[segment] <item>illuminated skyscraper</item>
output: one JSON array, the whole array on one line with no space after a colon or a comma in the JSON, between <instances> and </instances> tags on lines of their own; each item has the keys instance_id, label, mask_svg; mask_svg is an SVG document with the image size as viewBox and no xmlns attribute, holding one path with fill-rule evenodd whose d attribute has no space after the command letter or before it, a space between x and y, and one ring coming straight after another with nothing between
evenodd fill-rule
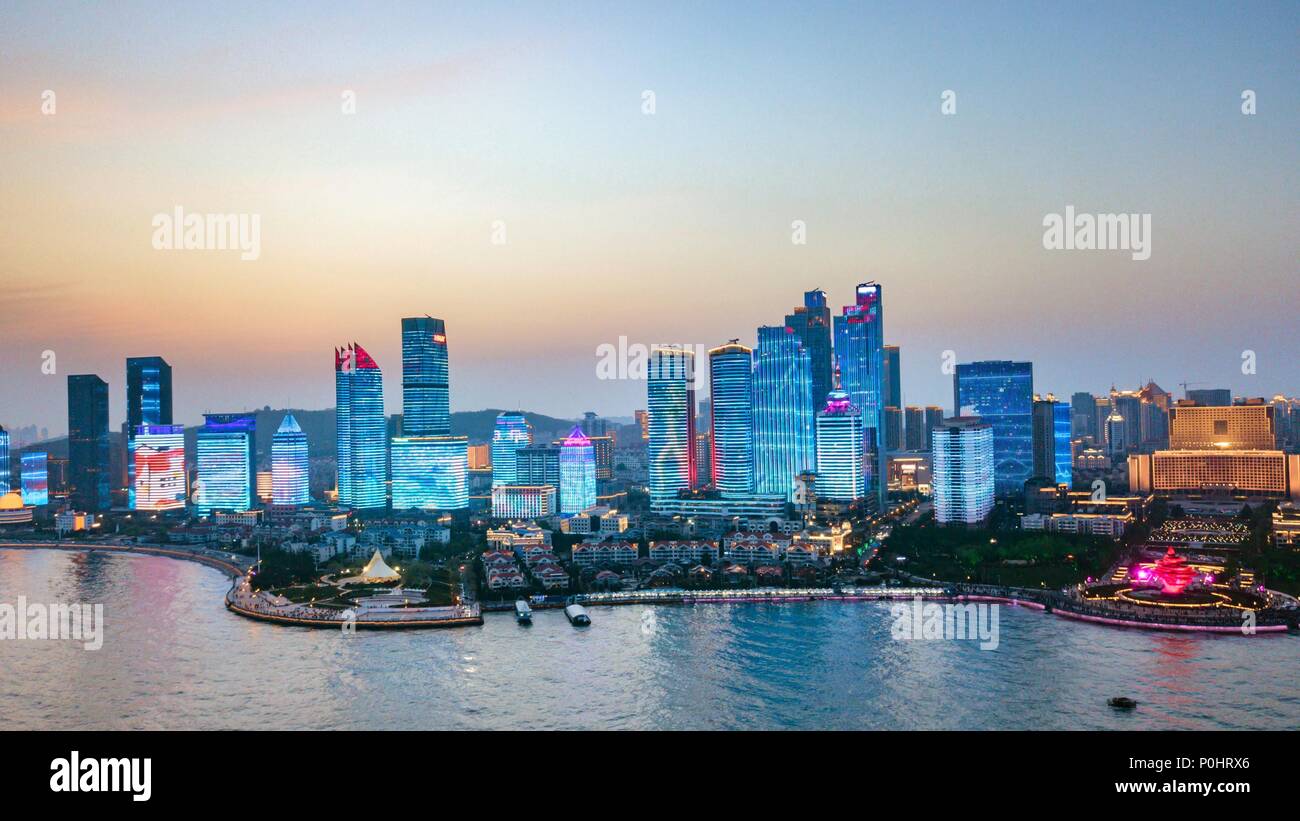
<instances>
[{"instance_id":1,"label":"illuminated skyscraper","mask_svg":"<svg viewBox=\"0 0 1300 821\"><path fill-rule=\"evenodd\" d=\"M310 504L310 470L307 437L292 414L286 414L272 439L272 503L277 506L297 506Z\"/></svg>"},{"instance_id":2,"label":"illuminated skyscraper","mask_svg":"<svg viewBox=\"0 0 1300 821\"><path fill-rule=\"evenodd\" d=\"M785 326L792 329L795 335L808 353L810 367L812 408L817 409L824 404L830 391L835 387L833 378L832 331L831 313L825 291L813 290L804 293L804 305L785 317Z\"/></svg>"},{"instance_id":3,"label":"illuminated skyscraper","mask_svg":"<svg viewBox=\"0 0 1300 821\"><path fill-rule=\"evenodd\" d=\"M26 452L21 455L21 488L23 504L38 507L49 504L48 479L48 452Z\"/></svg>"},{"instance_id":4,"label":"illuminated skyscraper","mask_svg":"<svg viewBox=\"0 0 1300 821\"><path fill-rule=\"evenodd\" d=\"M559 490L560 485L559 446L552 444L535 444L515 451L516 472L517 484L534 486L549 485Z\"/></svg>"},{"instance_id":5,"label":"illuminated skyscraper","mask_svg":"<svg viewBox=\"0 0 1300 821\"><path fill-rule=\"evenodd\" d=\"M126 358L126 419L123 430L127 453L127 483L130 505L134 507L134 471L136 462L133 453L134 435L141 425L171 425L173 421L172 386L172 368L161 356Z\"/></svg>"},{"instance_id":6,"label":"illuminated skyscraper","mask_svg":"<svg viewBox=\"0 0 1300 821\"><path fill-rule=\"evenodd\" d=\"M885 508L887 498L884 396L885 389L883 327L883 303L881 286L873 281L856 286L856 304L844 307L842 315L834 318L835 342L835 360L838 368L840 387L848 396L850 404L860 410L866 443L863 450L872 454L868 479L869 495L879 510Z\"/></svg>"},{"instance_id":7,"label":"illuminated skyscraper","mask_svg":"<svg viewBox=\"0 0 1300 821\"><path fill-rule=\"evenodd\" d=\"M0 497L11 489L11 468L10 463L11 459L10 450L10 434L0 425Z\"/></svg>"},{"instance_id":8,"label":"illuminated skyscraper","mask_svg":"<svg viewBox=\"0 0 1300 821\"><path fill-rule=\"evenodd\" d=\"M198 475L194 497L195 511L204 516L214 511L238 512L252 509L255 490L255 414L205 414L205 425L196 432L196 460Z\"/></svg>"},{"instance_id":9,"label":"illuminated skyscraper","mask_svg":"<svg viewBox=\"0 0 1300 821\"><path fill-rule=\"evenodd\" d=\"M504 412L496 417L491 446L492 487L518 484L516 456L517 451L533 442L533 429L522 413Z\"/></svg>"},{"instance_id":10,"label":"illuminated skyscraper","mask_svg":"<svg viewBox=\"0 0 1300 821\"><path fill-rule=\"evenodd\" d=\"M733 341L709 351L711 403L711 420L710 431L712 439L711 469L713 487L725 494L750 495L754 490L754 442L752 390L753 384L752 349Z\"/></svg>"},{"instance_id":11,"label":"illuminated skyscraper","mask_svg":"<svg viewBox=\"0 0 1300 821\"><path fill-rule=\"evenodd\" d=\"M133 509L140 511L163 511L184 509L186 502L186 479L184 437L184 427L179 425L139 425L134 432L133 464L134 486L132 490Z\"/></svg>"},{"instance_id":12,"label":"illuminated skyscraper","mask_svg":"<svg viewBox=\"0 0 1300 821\"><path fill-rule=\"evenodd\" d=\"M335 351L336 377L336 422L339 505L359 510L385 508L387 500L386 418L384 414L382 372L371 356L356 343Z\"/></svg>"},{"instance_id":13,"label":"illuminated skyscraper","mask_svg":"<svg viewBox=\"0 0 1300 821\"><path fill-rule=\"evenodd\" d=\"M959 417L947 420L934 430L931 457L931 470L934 510L937 523L976 525L987 519L994 506L995 486L994 470L995 434L991 425L975 418Z\"/></svg>"},{"instance_id":14,"label":"illuminated skyscraper","mask_svg":"<svg viewBox=\"0 0 1300 821\"><path fill-rule=\"evenodd\" d=\"M67 382L68 405L70 501L75 510L94 512L107 510L111 505L109 417L108 384L96 375L69 375Z\"/></svg>"},{"instance_id":15,"label":"illuminated skyscraper","mask_svg":"<svg viewBox=\"0 0 1300 821\"><path fill-rule=\"evenodd\" d=\"M408 437L421 436L450 436L449 383L449 362L445 324L443 320L426 316L402 319L403 434Z\"/></svg>"},{"instance_id":16,"label":"illuminated skyscraper","mask_svg":"<svg viewBox=\"0 0 1300 821\"><path fill-rule=\"evenodd\" d=\"M994 445L995 492L999 496L1017 496L1023 493L1024 483L1030 476L1033 466L1032 410L1033 400L1032 362L981 361L958 364L954 376L954 403L957 417L977 416L991 426Z\"/></svg>"},{"instance_id":17,"label":"illuminated skyscraper","mask_svg":"<svg viewBox=\"0 0 1300 821\"><path fill-rule=\"evenodd\" d=\"M589 438L583 433L580 426L575 426L560 448L559 460L560 476L560 500L559 509L561 514L573 514L580 513L596 504L595 454Z\"/></svg>"},{"instance_id":18,"label":"illuminated skyscraper","mask_svg":"<svg viewBox=\"0 0 1300 821\"><path fill-rule=\"evenodd\" d=\"M468 508L468 438L461 436L435 436L431 437L394 437L391 444L392 484L392 505L394 510L425 510L452 511Z\"/></svg>"},{"instance_id":19,"label":"illuminated skyscraper","mask_svg":"<svg viewBox=\"0 0 1300 821\"><path fill-rule=\"evenodd\" d=\"M851 503L863 499L867 490L864 447L865 439L861 411L853 405L845 391L832 391L828 396L825 406L816 416L816 468L815 493L818 498L841 503Z\"/></svg>"},{"instance_id":20,"label":"illuminated skyscraper","mask_svg":"<svg viewBox=\"0 0 1300 821\"><path fill-rule=\"evenodd\" d=\"M796 475L815 470L815 419L814 415L811 358L793 328L783 326L764 326L757 329L757 346L754 351L753 392L755 487L757 493L793 495Z\"/></svg>"},{"instance_id":21,"label":"illuminated skyscraper","mask_svg":"<svg viewBox=\"0 0 1300 821\"><path fill-rule=\"evenodd\" d=\"M1057 484L1071 485L1072 480L1071 419L1071 406L1057 400L1050 394L1044 399L1035 398L1032 411L1033 465L1033 476L1048 479Z\"/></svg>"},{"instance_id":22,"label":"illuminated skyscraper","mask_svg":"<svg viewBox=\"0 0 1300 821\"><path fill-rule=\"evenodd\" d=\"M648 421L647 467L649 492L652 508L656 505L675 498L679 492L693 488L696 482L695 435L695 372L694 351L676 347L655 347L652 351L647 375Z\"/></svg>"}]
</instances>

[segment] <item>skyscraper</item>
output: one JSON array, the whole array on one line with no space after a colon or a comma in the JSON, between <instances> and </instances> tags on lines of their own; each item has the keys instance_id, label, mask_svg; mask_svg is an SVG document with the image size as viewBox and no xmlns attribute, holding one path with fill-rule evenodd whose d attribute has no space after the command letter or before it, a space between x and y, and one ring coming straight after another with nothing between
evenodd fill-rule
<instances>
[{"instance_id":1,"label":"skyscraper","mask_svg":"<svg viewBox=\"0 0 1300 821\"><path fill-rule=\"evenodd\" d=\"M817 498L836 502L851 503L864 498L867 488L866 480L864 446L865 440L861 411L850 402L847 392L833 390L828 396L825 406L816 416L816 458L817 466L815 489Z\"/></svg>"},{"instance_id":2,"label":"skyscraper","mask_svg":"<svg viewBox=\"0 0 1300 821\"><path fill-rule=\"evenodd\" d=\"M302 506L310 503L310 472L307 437L291 413L285 415L272 440L272 503L277 506Z\"/></svg>"},{"instance_id":3,"label":"skyscraper","mask_svg":"<svg viewBox=\"0 0 1300 821\"><path fill-rule=\"evenodd\" d=\"M533 443L532 427L521 413L513 412L503 412L496 417L491 445L492 487L518 484L516 474L516 451Z\"/></svg>"},{"instance_id":4,"label":"skyscraper","mask_svg":"<svg viewBox=\"0 0 1300 821\"><path fill-rule=\"evenodd\" d=\"M693 350L677 347L656 347L652 349L647 375L648 409L646 413L648 486L652 509L658 504L674 499L679 492L691 489L696 483L695 434L695 364Z\"/></svg>"},{"instance_id":5,"label":"skyscraper","mask_svg":"<svg viewBox=\"0 0 1300 821\"><path fill-rule=\"evenodd\" d=\"M610 434L609 425L607 420L601 417L595 411L586 411L581 425L584 433L589 437L605 436Z\"/></svg>"},{"instance_id":6,"label":"skyscraper","mask_svg":"<svg viewBox=\"0 0 1300 821\"><path fill-rule=\"evenodd\" d=\"M1046 398L1035 397L1032 409L1032 434L1033 450L1032 477L1045 478L1055 483L1069 486L1072 482L1071 433L1072 407L1056 400L1050 393Z\"/></svg>"},{"instance_id":7,"label":"skyscraper","mask_svg":"<svg viewBox=\"0 0 1300 821\"><path fill-rule=\"evenodd\" d=\"M560 445L559 464L561 477L559 511L563 514L578 514L596 504L595 454L590 441L579 426L575 426L568 437Z\"/></svg>"},{"instance_id":8,"label":"skyscraper","mask_svg":"<svg viewBox=\"0 0 1300 821\"><path fill-rule=\"evenodd\" d=\"M868 482L869 494L879 510L885 509L887 497L884 396L883 294L880 284L870 282L857 285L855 305L844 307L842 315L834 318L835 356L841 388L848 396L850 404L861 411L865 439L864 452L872 452Z\"/></svg>"},{"instance_id":9,"label":"skyscraper","mask_svg":"<svg viewBox=\"0 0 1300 821\"><path fill-rule=\"evenodd\" d=\"M445 324L443 320L426 316L402 319L403 435L408 437L419 436L450 436L449 383L449 362Z\"/></svg>"},{"instance_id":10,"label":"skyscraper","mask_svg":"<svg viewBox=\"0 0 1300 821\"><path fill-rule=\"evenodd\" d=\"M933 432L943 421L944 416L942 407L936 406L928 406L925 408L926 452L931 449L933 437Z\"/></svg>"},{"instance_id":11,"label":"skyscraper","mask_svg":"<svg viewBox=\"0 0 1300 821\"><path fill-rule=\"evenodd\" d=\"M907 451L924 451L927 447L928 430L925 417L925 409L917 406L907 406L905 410L905 446Z\"/></svg>"},{"instance_id":12,"label":"skyscraper","mask_svg":"<svg viewBox=\"0 0 1300 821\"><path fill-rule=\"evenodd\" d=\"M172 386L172 368L161 356L126 358L126 420L123 429L126 450L127 482L130 505L134 507L135 478L134 437L138 428L143 425L171 425L173 421Z\"/></svg>"},{"instance_id":13,"label":"skyscraper","mask_svg":"<svg viewBox=\"0 0 1300 821\"><path fill-rule=\"evenodd\" d=\"M106 510L111 506L109 418L108 384L95 374L69 375L67 381L68 403L70 502L76 510L94 512Z\"/></svg>"},{"instance_id":14,"label":"skyscraper","mask_svg":"<svg viewBox=\"0 0 1300 821\"><path fill-rule=\"evenodd\" d=\"M232 512L246 511L252 508L256 490L255 414L205 414L205 424L196 433L196 460L198 475L194 496L195 510L204 515L217 510Z\"/></svg>"},{"instance_id":15,"label":"skyscraper","mask_svg":"<svg viewBox=\"0 0 1300 821\"><path fill-rule=\"evenodd\" d=\"M552 444L535 444L515 451L516 473L516 484L533 486L550 485L558 490L560 487L559 446Z\"/></svg>"},{"instance_id":16,"label":"skyscraper","mask_svg":"<svg viewBox=\"0 0 1300 821\"><path fill-rule=\"evenodd\" d=\"M1095 443L1100 441L1098 430L1097 407L1096 398L1089 392L1075 392L1071 399L1072 437L1078 438L1089 438Z\"/></svg>"},{"instance_id":17,"label":"skyscraper","mask_svg":"<svg viewBox=\"0 0 1300 821\"><path fill-rule=\"evenodd\" d=\"M825 403L828 393L835 387L833 378L832 331L831 313L825 291L813 290L804 293L804 305L785 317L785 326L791 329L809 355L811 379L812 405L815 410Z\"/></svg>"},{"instance_id":18,"label":"skyscraper","mask_svg":"<svg viewBox=\"0 0 1300 821\"><path fill-rule=\"evenodd\" d=\"M11 490L11 473L10 434L0 425L0 497Z\"/></svg>"},{"instance_id":19,"label":"skyscraper","mask_svg":"<svg viewBox=\"0 0 1300 821\"><path fill-rule=\"evenodd\" d=\"M899 346L886 344L883 348L884 374L883 382L884 396L884 403L886 407L902 408L901 395L901 356Z\"/></svg>"},{"instance_id":20,"label":"skyscraper","mask_svg":"<svg viewBox=\"0 0 1300 821\"><path fill-rule=\"evenodd\" d=\"M752 350L733 339L727 344L711 349L709 353L711 396L712 482L715 488L725 494L749 495L754 489L754 447Z\"/></svg>"},{"instance_id":21,"label":"skyscraper","mask_svg":"<svg viewBox=\"0 0 1300 821\"><path fill-rule=\"evenodd\" d=\"M336 384L336 425L339 504L357 510L385 508L387 502L386 418L384 412L382 371L370 355L359 345L354 344L335 350Z\"/></svg>"},{"instance_id":22,"label":"skyscraper","mask_svg":"<svg viewBox=\"0 0 1300 821\"><path fill-rule=\"evenodd\" d=\"M186 502L186 479L184 437L184 427L179 425L158 425L144 424L136 428L133 439L133 468L134 484L131 495L134 510L157 512L184 509Z\"/></svg>"},{"instance_id":23,"label":"skyscraper","mask_svg":"<svg viewBox=\"0 0 1300 821\"><path fill-rule=\"evenodd\" d=\"M815 430L811 362L810 354L792 328L785 326L762 326L757 331L758 344L754 351L753 395L755 487L758 494L793 496L796 475L815 470Z\"/></svg>"},{"instance_id":24,"label":"skyscraper","mask_svg":"<svg viewBox=\"0 0 1300 821\"><path fill-rule=\"evenodd\" d=\"M1030 476L1033 465L1032 413L1033 395L1032 362L981 361L958 364L954 376L954 406L958 417L978 416L991 426L994 445L995 492L999 496L1017 496L1023 493L1024 483Z\"/></svg>"},{"instance_id":25,"label":"skyscraper","mask_svg":"<svg viewBox=\"0 0 1300 821\"><path fill-rule=\"evenodd\" d=\"M995 493L995 433L991 424L969 417L955 417L947 420L934 430L931 457L933 500L936 522L941 525L953 524L976 525L986 520L993 509Z\"/></svg>"},{"instance_id":26,"label":"skyscraper","mask_svg":"<svg viewBox=\"0 0 1300 821\"><path fill-rule=\"evenodd\" d=\"M49 503L48 464L48 452L41 452L29 451L22 454L20 460L21 480L21 492L23 504L36 507L44 506Z\"/></svg>"},{"instance_id":27,"label":"skyscraper","mask_svg":"<svg viewBox=\"0 0 1300 821\"><path fill-rule=\"evenodd\" d=\"M895 406L886 406L884 410L885 434L886 451L893 452L901 450L903 446L904 424L902 410Z\"/></svg>"},{"instance_id":28,"label":"skyscraper","mask_svg":"<svg viewBox=\"0 0 1300 821\"><path fill-rule=\"evenodd\" d=\"M392 488L392 505L394 510L427 510L452 511L468 508L468 440L462 436L435 436L431 437L396 437L391 440Z\"/></svg>"}]
</instances>

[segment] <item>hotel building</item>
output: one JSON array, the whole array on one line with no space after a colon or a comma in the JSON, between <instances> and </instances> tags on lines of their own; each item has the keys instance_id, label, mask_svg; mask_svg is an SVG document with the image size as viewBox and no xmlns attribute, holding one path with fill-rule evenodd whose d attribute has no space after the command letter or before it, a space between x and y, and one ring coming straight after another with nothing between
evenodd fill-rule
<instances>
[{"instance_id":1,"label":"hotel building","mask_svg":"<svg viewBox=\"0 0 1300 821\"><path fill-rule=\"evenodd\" d=\"M941 525L955 524L977 525L985 521L993 509L995 493L995 444L993 426L979 419L968 417L955 417L944 422L934 432L931 462L933 500L936 522Z\"/></svg>"}]
</instances>

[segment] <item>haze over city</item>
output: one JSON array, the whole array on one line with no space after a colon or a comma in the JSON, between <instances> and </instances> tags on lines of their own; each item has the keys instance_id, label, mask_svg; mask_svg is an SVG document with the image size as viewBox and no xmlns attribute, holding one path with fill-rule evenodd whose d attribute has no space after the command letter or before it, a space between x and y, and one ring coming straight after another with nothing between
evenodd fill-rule
<instances>
[{"instance_id":1,"label":"haze over city","mask_svg":"<svg viewBox=\"0 0 1300 821\"><path fill-rule=\"evenodd\" d=\"M557 416L627 416L645 404L645 383L597 379L599 344L753 342L755 326L779 323L809 289L825 288L837 313L857 282L876 278L887 290L886 341L901 347L904 402L952 406L951 377L939 369L943 350L962 360L1033 360L1035 389L1060 395L1156 382L1180 397L1182 381L1250 396L1300 393L1294 336L1300 154L1294 40L1300 13L1295 4L1180 5L1177 15L1114 2L1087 7L950 5L920 17L901 4L884 10L569 6L376 9L361 18L346 4L239 4L212 10L112 5L51 14L46 4L17 4L0 28L0 387L0 424L66 430L66 374L99 372L110 384L112 426L123 421L123 358L159 354L174 366L177 421L259 406L332 407L332 348L356 340L385 369L387 410L400 411L400 317L430 314L447 320L454 410L513 406ZM1043 249L1043 216L1073 206L1085 212L1151 214L1152 257L1139 262L1123 251L1057 252ZM154 250L151 218L179 206L191 212L260 214L262 253ZM1242 91L1254 91L1258 113L1242 114ZM340 113L342 92L355 91L355 114ZM1242 352L1255 352L1256 373L1242 373ZM44 351L56 353L56 374L42 373ZM42 113L44 91L57 94L56 113ZM944 91L955 92L955 113L941 113ZM806 245L791 241L796 220L806 227Z\"/></svg>"}]
</instances>

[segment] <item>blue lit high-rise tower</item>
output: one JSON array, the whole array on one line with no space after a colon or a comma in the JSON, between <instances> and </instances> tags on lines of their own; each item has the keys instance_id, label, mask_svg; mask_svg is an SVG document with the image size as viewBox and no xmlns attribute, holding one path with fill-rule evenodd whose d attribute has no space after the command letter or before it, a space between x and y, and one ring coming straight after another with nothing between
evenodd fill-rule
<instances>
[{"instance_id":1,"label":"blue lit high-rise tower","mask_svg":"<svg viewBox=\"0 0 1300 821\"><path fill-rule=\"evenodd\" d=\"M560 498L559 509L561 514L578 514L596 504L595 452L590 440L582 431L580 426L575 426L568 437L561 444L559 456L560 482Z\"/></svg>"},{"instance_id":2,"label":"blue lit high-rise tower","mask_svg":"<svg viewBox=\"0 0 1300 821\"><path fill-rule=\"evenodd\" d=\"M443 320L426 316L401 319L402 339L403 435L408 437L441 436L450 435L449 380L449 362L445 324Z\"/></svg>"},{"instance_id":3,"label":"blue lit high-rise tower","mask_svg":"<svg viewBox=\"0 0 1300 821\"><path fill-rule=\"evenodd\" d=\"M272 440L272 503L277 506L302 506L310 503L310 475L307 437L291 413L285 415Z\"/></svg>"},{"instance_id":4,"label":"blue lit high-rise tower","mask_svg":"<svg viewBox=\"0 0 1300 821\"><path fill-rule=\"evenodd\" d=\"M130 506L135 508L135 472L134 439L139 427L145 425L170 426L173 422L172 383L172 368L161 356L131 357L126 359L126 421L122 427L127 451L126 463L128 495Z\"/></svg>"},{"instance_id":5,"label":"blue lit high-rise tower","mask_svg":"<svg viewBox=\"0 0 1300 821\"><path fill-rule=\"evenodd\" d=\"M865 438L861 411L851 403L847 393L833 390L828 396L825 406L816 416L816 442L817 468L815 491L817 498L840 503L854 503L864 498L867 489L864 452Z\"/></svg>"},{"instance_id":6,"label":"blue lit high-rise tower","mask_svg":"<svg viewBox=\"0 0 1300 821\"><path fill-rule=\"evenodd\" d=\"M193 495L196 512L207 515L216 510L237 512L251 509L255 497L255 414L205 414L205 423L196 433L196 461L198 476Z\"/></svg>"},{"instance_id":7,"label":"blue lit high-rise tower","mask_svg":"<svg viewBox=\"0 0 1300 821\"><path fill-rule=\"evenodd\" d=\"M336 413L339 504L356 510L377 509L387 507L387 481L386 418L384 413L382 371L370 355L360 345L354 343L336 351Z\"/></svg>"},{"instance_id":8,"label":"blue lit high-rise tower","mask_svg":"<svg viewBox=\"0 0 1300 821\"><path fill-rule=\"evenodd\" d=\"M1010 498L1021 494L1033 468L1033 435L1032 431L1033 391L1032 362L981 361L958 364L954 376L954 396L955 416L977 416L992 427L996 495Z\"/></svg>"},{"instance_id":9,"label":"blue lit high-rise tower","mask_svg":"<svg viewBox=\"0 0 1300 821\"><path fill-rule=\"evenodd\" d=\"M726 344L709 350L711 426L711 452L710 461L713 487L725 494L746 495L754 492L754 442L752 393L753 389L752 349L732 340Z\"/></svg>"},{"instance_id":10,"label":"blue lit high-rise tower","mask_svg":"<svg viewBox=\"0 0 1300 821\"><path fill-rule=\"evenodd\" d=\"M832 321L826 293L820 289L804 293L804 305L785 317L785 326L792 330L808 353L811 373L812 404L814 409L819 408L824 404L830 391L835 388L832 340Z\"/></svg>"},{"instance_id":11,"label":"blue lit high-rise tower","mask_svg":"<svg viewBox=\"0 0 1300 821\"><path fill-rule=\"evenodd\" d=\"M991 425L975 417L955 417L944 421L933 431L931 452L933 503L936 522L941 525L976 525L986 521L994 506L994 433Z\"/></svg>"},{"instance_id":12,"label":"blue lit high-rise tower","mask_svg":"<svg viewBox=\"0 0 1300 821\"><path fill-rule=\"evenodd\" d=\"M517 484L517 462L516 455L519 450L533 443L533 431L523 414L515 412L503 412L496 419L490 448L492 468L492 487Z\"/></svg>"},{"instance_id":13,"label":"blue lit high-rise tower","mask_svg":"<svg viewBox=\"0 0 1300 821\"><path fill-rule=\"evenodd\" d=\"M11 489L10 444L10 434L0 425L0 495L7 493Z\"/></svg>"},{"instance_id":14,"label":"blue lit high-rise tower","mask_svg":"<svg viewBox=\"0 0 1300 821\"><path fill-rule=\"evenodd\" d=\"M872 454L868 479L869 494L878 509L885 510L887 500L887 452L884 441L885 423L885 376L882 287L877 283L870 282L857 285L855 305L843 307L843 314L834 318L835 356L841 389L847 394L850 404L861 411L865 440L864 451Z\"/></svg>"},{"instance_id":15,"label":"blue lit high-rise tower","mask_svg":"<svg viewBox=\"0 0 1300 821\"><path fill-rule=\"evenodd\" d=\"M696 480L695 430L695 372L694 351L676 347L656 347L652 350L647 375L647 464L649 492L652 509L677 497L678 493L694 488Z\"/></svg>"},{"instance_id":16,"label":"blue lit high-rise tower","mask_svg":"<svg viewBox=\"0 0 1300 821\"><path fill-rule=\"evenodd\" d=\"M394 510L453 511L468 508L468 442L465 436L428 436L424 437L396 437L392 439L392 505Z\"/></svg>"},{"instance_id":17,"label":"blue lit high-rise tower","mask_svg":"<svg viewBox=\"0 0 1300 821\"><path fill-rule=\"evenodd\" d=\"M811 358L792 327L785 326L762 326L757 331L758 344L754 352L753 387L755 485L757 494L793 496L796 475L815 470L815 419L814 415Z\"/></svg>"}]
</instances>

